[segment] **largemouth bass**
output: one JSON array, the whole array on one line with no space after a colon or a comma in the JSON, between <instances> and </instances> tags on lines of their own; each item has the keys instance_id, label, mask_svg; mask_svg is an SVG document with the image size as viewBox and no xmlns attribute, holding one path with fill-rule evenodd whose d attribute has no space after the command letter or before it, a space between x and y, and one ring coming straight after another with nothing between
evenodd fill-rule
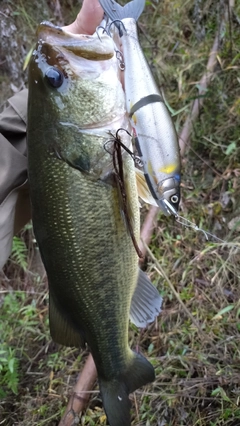
<instances>
[{"instance_id":1,"label":"largemouth bass","mask_svg":"<svg viewBox=\"0 0 240 426\"><path fill-rule=\"evenodd\" d=\"M177 213L180 200L180 155L177 134L169 112L159 91L139 43L136 23L144 8L145 0L134 0L128 3L123 7L113 0L99 0L101 5L108 17L114 22L118 28L121 39L123 58L125 65L124 78L124 82L126 97L126 105L136 137L136 147L143 163L144 175L151 194L154 201L148 196L146 191L140 194L145 201L159 206L164 214L168 215Z\"/></svg>"},{"instance_id":2,"label":"largemouth bass","mask_svg":"<svg viewBox=\"0 0 240 426\"><path fill-rule=\"evenodd\" d=\"M97 36L73 35L49 23L42 23L38 29L38 43L29 65L28 144L29 177L34 230L49 281L49 307L50 329L53 339L60 344L79 347L88 343L96 365L104 408L111 426L130 426L130 403L128 394L143 385L154 380L154 369L146 359L129 348L128 339L129 313L136 326L146 326L160 312L161 298L144 273L138 269L138 257L123 212L122 204L124 198L135 238L139 242L139 211L134 162L131 156L121 147L121 169L126 193L122 196L118 183L119 175L113 165L114 147L118 138L131 151L130 127L112 39L107 35ZM129 131L117 131L121 128Z\"/></svg>"}]
</instances>

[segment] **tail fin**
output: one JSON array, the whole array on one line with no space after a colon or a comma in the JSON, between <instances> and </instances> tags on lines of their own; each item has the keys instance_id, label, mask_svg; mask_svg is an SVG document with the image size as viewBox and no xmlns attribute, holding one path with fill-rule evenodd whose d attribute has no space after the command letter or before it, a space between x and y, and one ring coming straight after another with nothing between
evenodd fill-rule
<instances>
[{"instance_id":1,"label":"tail fin","mask_svg":"<svg viewBox=\"0 0 240 426\"><path fill-rule=\"evenodd\" d=\"M107 16L113 21L116 20L121 20L125 18L134 18L136 22L137 21L141 14L144 8L145 4L145 0L133 0L128 3L124 6L123 7L113 0L99 0L100 3Z\"/></svg>"},{"instance_id":2,"label":"tail fin","mask_svg":"<svg viewBox=\"0 0 240 426\"><path fill-rule=\"evenodd\" d=\"M155 377L154 369L148 360L139 354L132 353L132 360L127 370L116 379L109 381L104 380L99 377L99 383L104 407L108 420L110 426L131 426L131 419L130 412L131 404L128 395L140 387L150 382L154 381Z\"/></svg>"}]
</instances>

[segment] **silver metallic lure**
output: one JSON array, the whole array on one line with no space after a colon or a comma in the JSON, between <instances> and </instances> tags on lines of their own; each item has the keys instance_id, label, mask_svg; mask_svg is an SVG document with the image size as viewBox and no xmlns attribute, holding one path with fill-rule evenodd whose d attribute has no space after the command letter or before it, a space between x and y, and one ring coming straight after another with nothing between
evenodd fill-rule
<instances>
[{"instance_id":1,"label":"silver metallic lure","mask_svg":"<svg viewBox=\"0 0 240 426\"><path fill-rule=\"evenodd\" d=\"M158 205L166 215L175 214L178 209L180 198L180 155L177 135L169 112L159 91L152 75L151 71L139 44L136 23L144 8L145 0L134 0L122 7L113 0L99 0L106 14L115 24L118 28L121 41L124 61L125 65L124 78L124 82L126 98L126 105L132 125L135 138L135 144L143 164L144 174L151 196L147 197L145 189L144 200L152 204Z\"/></svg>"}]
</instances>

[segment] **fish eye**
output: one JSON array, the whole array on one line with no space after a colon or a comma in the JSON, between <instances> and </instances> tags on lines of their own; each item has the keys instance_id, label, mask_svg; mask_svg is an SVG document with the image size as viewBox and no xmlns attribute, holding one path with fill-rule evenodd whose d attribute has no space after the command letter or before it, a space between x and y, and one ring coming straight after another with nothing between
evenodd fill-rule
<instances>
[{"instance_id":1,"label":"fish eye","mask_svg":"<svg viewBox=\"0 0 240 426\"><path fill-rule=\"evenodd\" d=\"M55 88L59 88L63 83L64 77L62 72L58 69L54 67L52 67L47 70L45 75L47 79L51 86Z\"/></svg>"},{"instance_id":2,"label":"fish eye","mask_svg":"<svg viewBox=\"0 0 240 426\"><path fill-rule=\"evenodd\" d=\"M173 195L173 197L172 195L170 199L173 204L174 204L178 203L179 199L177 195Z\"/></svg>"}]
</instances>

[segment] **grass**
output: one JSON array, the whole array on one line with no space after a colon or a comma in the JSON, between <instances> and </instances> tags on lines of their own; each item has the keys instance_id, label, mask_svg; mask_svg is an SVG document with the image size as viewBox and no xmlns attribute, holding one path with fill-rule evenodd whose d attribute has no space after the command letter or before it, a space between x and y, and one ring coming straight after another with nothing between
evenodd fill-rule
<instances>
[{"instance_id":1,"label":"grass","mask_svg":"<svg viewBox=\"0 0 240 426\"><path fill-rule=\"evenodd\" d=\"M240 284L239 226L240 222L240 139L239 135L240 115L240 87L239 83L240 51L239 27L240 5L236 2L231 19L223 26L217 64L204 99L204 106L199 118L194 124L190 145L187 149L182 166L182 201L180 214L226 242L207 241L204 233L182 226L173 219L159 215L151 242L145 268L164 298L163 314L147 329L140 332L131 326L129 336L132 348L139 346L156 368L156 381L133 395L133 425L150 426L238 426L240 422L240 348ZM0 423L6 426L17 424L21 426L57 425L86 356L85 352L79 354L77 350L60 348L51 341L48 324L48 302L46 277L34 269L33 255L36 249L30 228L15 239L12 259L8 263L1 278L0 301L1 305L0 322L0 386L1 390ZM149 2L140 23L140 39L156 78L174 112L174 121L179 133L189 113L192 100L198 96L198 84L205 70L208 57L223 11L224 3L213 0L202 2L186 0ZM32 45L36 23L43 18L55 20L48 1L23 1L16 3L6 0L0 6L2 14L7 6L12 12L11 18L25 41L25 49L21 54L19 73L24 82L28 79L21 69L25 54ZM97 389L79 424L88 426L106 425L106 420ZM0 82L3 96L10 94L9 83L17 85L5 63L4 77ZM78 8L76 1L62 3L62 16L69 23ZM148 207L142 209L143 220Z\"/></svg>"}]
</instances>

